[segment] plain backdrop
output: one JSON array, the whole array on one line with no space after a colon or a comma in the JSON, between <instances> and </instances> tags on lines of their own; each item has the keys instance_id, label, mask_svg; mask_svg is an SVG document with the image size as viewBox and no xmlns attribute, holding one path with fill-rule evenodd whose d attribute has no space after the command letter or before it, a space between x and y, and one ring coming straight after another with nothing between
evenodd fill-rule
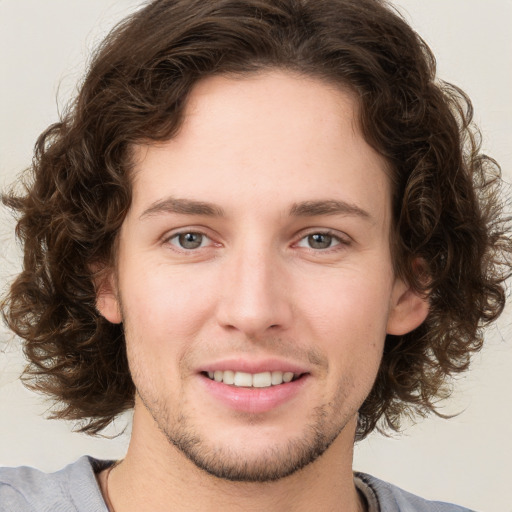
<instances>
[{"instance_id":1,"label":"plain backdrop","mask_svg":"<svg viewBox=\"0 0 512 512\"><path fill-rule=\"evenodd\" d=\"M432 418L409 428L399 437L389 440L375 433L356 447L355 468L375 475L428 498L455 502L482 512L512 512L510 493L512 450L512 407L510 398L512 390L512 314L509 306L497 326L487 332L485 349L475 358L471 373L457 382L453 398L444 405L443 412L461 414L449 421ZM0 186L13 181L20 170L30 165L33 145L39 133L58 118L58 112L72 95L85 67L87 56L114 23L141 4L135 0L0 0ZM501 163L506 182L512 181L512 0L399 0L395 4L436 53L439 76L462 87L471 96L484 139L484 149ZM23 367L18 341L0 326L0 465L33 465L45 470L55 470L85 454L107 459L122 457L129 437L129 413L106 432L110 435L126 430L116 439L97 439L74 433L72 424L43 419L49 405L40 397L24 389L17 379ZM0 210L0 293L20 266L20 252L13 237L13 224L6 210Z\"/></svg>"}]
</instances>

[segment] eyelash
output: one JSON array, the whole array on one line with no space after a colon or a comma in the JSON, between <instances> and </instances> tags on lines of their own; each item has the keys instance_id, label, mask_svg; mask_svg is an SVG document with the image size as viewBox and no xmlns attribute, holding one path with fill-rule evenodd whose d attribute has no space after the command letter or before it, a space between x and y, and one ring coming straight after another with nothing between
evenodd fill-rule
<instances>
[{"instance_id":1,"label":"eyelash","mask_svg":"<svg viewBox=\"0 0 512 512\"><path fill-rule=\"evenodd\" d=\"M309 251L316 253L328 253L337 251L350 245L351 241L348 236L343 237L343 236L330 230L322 230L313 230L303 235L298 241L292 245L296 247L301 247ZM199 249L207 248L210 244L211 246L213 241L205 232L191 229L174 233L171 235L165 238L164 243L172 246L173 249L185 253L192 253ZM308 238L315 236L329 237L331 242L336 242L335 244L325 248L317 248L299 245L304 241L308 242ZM180 237L188 236L186 235L198 235L202 238L199 245L196 247L188 248L178 245ZM211 241L208 246L204 246L205 239ZM178 242L176 243L172 243L175 238Z\"/></svg>"},{"instance_id":2,"label":"eyelash","mask_svg":"<svg viewBox=\"0 0 512 512\"><path fill-rule=\"evenodd\" d=\"M181 231L173 234L165 238L164 243L171 245L180 251L187 252L192 252L197 249L203 248L203 242L205 238L211 241L211 239L208 235L203 232L199 230L188 230L184 231ZM179 238L188 235L198 235L202 237L201 243L198 247L194 248L189 248L181 247L178 245L173 243L172 240L177 239L179 240Z\"/></svg>"},{"instance_id":3,"label":"eyelash","mask_svg":"<svg viewBox=\"0 0 512 512\"><path fill-rule=\"evenodd\" d=\"M325 237L330 237L333 242L337 242L335 244L325 248L303 247L306 249L312 251L316 253L328 253L336 251L341 249L350 245L351 241L347 235L343 236L330 230L313 230L301 237L294 245L299 246L302 241L306 240L310 237L317 235Z\"/></svg>"}]
</instances>

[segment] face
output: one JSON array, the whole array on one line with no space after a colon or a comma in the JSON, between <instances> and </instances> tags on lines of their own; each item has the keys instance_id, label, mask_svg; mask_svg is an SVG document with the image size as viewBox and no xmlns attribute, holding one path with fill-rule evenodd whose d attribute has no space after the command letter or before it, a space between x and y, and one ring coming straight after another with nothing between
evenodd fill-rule
<instances>
[{"instance_id":1,"label":"face","mask_svg":"<svg viewBox=\"0 0 512 512\"><path fill-rule=\"evenodd\" d=\"M134 419L148 417L146 430L165 433L166 450L179 450L199 467L218 477L246 481L262 481L282 478L314 461L333 443L352 444L358 409L371 389L380 363L386 332L409 330L416 319L405 311L407 287L393 276L390 252L391 192L384 161L364 140L357 125L354 96L317 80L276 72L241 79L214 77L197 84L190 97L183 126L177 136L168 142L134 148L133 202L120 234L118 264L112 293L103 293L97 305L111 322L124 322L129 363L138 396Z\"/></svg>"}]
</instances>

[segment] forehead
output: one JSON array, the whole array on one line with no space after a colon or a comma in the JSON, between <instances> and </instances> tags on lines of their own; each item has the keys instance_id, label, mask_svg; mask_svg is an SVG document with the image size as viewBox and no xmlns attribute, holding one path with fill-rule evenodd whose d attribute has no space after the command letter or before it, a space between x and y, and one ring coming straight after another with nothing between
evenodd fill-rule
<instances>
[{"instance_id":1,"label":"forehead","mask_svg":"<svg viewBox=\"0 0 512 512\"><path fill-rule=\"evenodd\" d=\"M358 204L362 209L375 210L377 217L389 210L390 194L385 161L365 142L358 124L358 105L353 93L310 77L275 71L244 77L217 76L198 82L189 95L182 125L176 136L164 143L136 146L135 151L134 194L134 208L142 208L168 195L205 201L218 204L229 213L229 208L251 208L260 200L260 206L288 209L292 203L330 198Z\"/></svg>"}]
</instances>

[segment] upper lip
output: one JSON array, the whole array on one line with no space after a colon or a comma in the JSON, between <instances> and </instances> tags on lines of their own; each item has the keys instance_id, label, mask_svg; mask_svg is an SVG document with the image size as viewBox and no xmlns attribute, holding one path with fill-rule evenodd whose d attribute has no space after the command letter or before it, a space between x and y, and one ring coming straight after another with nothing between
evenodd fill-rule
<instances>
[{"instance_id":1,"label":"upper lip","mask_svg":"<svg viewBox=\"0 0 512 512\"><path fill-rule=\"evenodd\" d=\"M198 368L198 372L210 372L230 370L254 374L271 371L291 372L297 375L300 374L308 373L308 369L304 366L297 363L275 358L256 360L250 360L242 358L231 358L214 361Z\"/></svg>"}]
</instances>

